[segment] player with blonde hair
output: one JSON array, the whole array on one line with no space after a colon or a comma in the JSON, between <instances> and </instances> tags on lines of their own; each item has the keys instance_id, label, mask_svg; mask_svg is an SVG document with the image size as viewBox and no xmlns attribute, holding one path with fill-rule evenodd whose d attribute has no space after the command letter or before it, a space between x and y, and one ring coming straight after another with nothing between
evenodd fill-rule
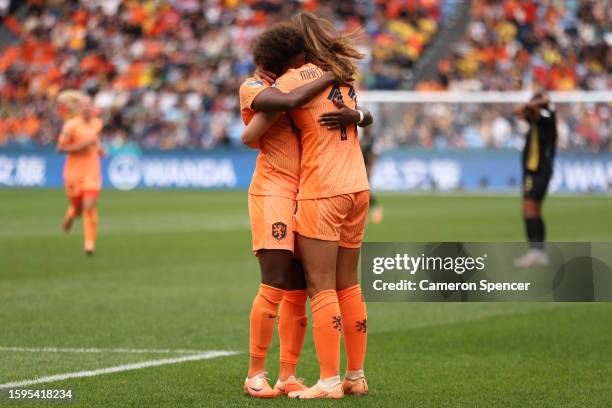
<instances>
[{"instance_id":1,"label":"player with blonde hair","mask_svg":"<svg viewBox=\"0 0 612 408\"><path fill-rule=\"evenodd\" d=\"M100 157L104 152L100 145L99 137L103 126L102 120L95 116L94 107L90 96L76 90L66 90L59 94L57 100L61 113L66 119L57 143L57 151L67 154L63 175L65 191L70 203L64 218L63 227L66 232L70 230L75 219L83 214L84 250L87 255L93 255L95 251L98 221L97 206L97 201L101 187L101 168Z\"/></svg>"}]
</instances>

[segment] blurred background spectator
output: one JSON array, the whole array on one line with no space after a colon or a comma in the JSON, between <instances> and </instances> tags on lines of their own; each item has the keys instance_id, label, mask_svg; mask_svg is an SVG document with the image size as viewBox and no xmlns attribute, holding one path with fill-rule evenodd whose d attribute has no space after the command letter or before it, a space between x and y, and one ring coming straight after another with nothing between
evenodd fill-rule
<instances>
[{"instance_id":1,"label":"blurred background spectator","mask_svg":"<svg viewBox=\"0 0 612 408\"><path fill-rule=\"evenodd\" d=\"M36 146L54 144L62 124L53 99L61 89L78 88L91 93L107 124L102 135L111 148L131 144L154 149L206 149L229 145L238 146L242 124L238 110L237 90L240 83L254 68L250 54L250 43L265 28L302 10L314 11L334 21L340 30L365 29L360 47L367 56L361 65L360 87L366 89L410 89L416 63L432 47L450 47L449 55L438 62L439 71L434 79L423 78L416 89L517 90L539 83L552 90L588 89L603 90L610 88L612 62L610 25L612 10L606 0L534 1L472 1L466 33L453 44L436 42L436 36L463 3L459 1L427 0L348 0L342 1L298 0L84 0L78 1L40 0L16 1L0 0L0 145ZM402 145L430 148L489 148L516 147L520 142L520 126L510 115L508 105L399 105L380 106L380 114L389 116L390 121L380 121L379 136L386 147ZM561 111L564 140L560 147L610 150L610 104L566 106Z\"/></svg>"},{"instance_id":2,"label":"blurred background spectator","mask_svg":"<svg viewBox=\"0 0 612 408\"><path fill-rule=\"evenodd\" d=\"M550 90L605 90L610 88L611 83L612 54L610 50L612 35L609 30L612 23L612 8L609 0L569 0L563 1L507 0L499 1L473 0L471 4L470 22L463 38L453 46L453 55L439 62L439 71L448 78L450 88L456 90L520 90L536 83Z\"/></svg>"},{"instance_id":3,"label":"blurred background spectator","mask_svg":"<svg viewBox=\"0 0 612 408\"><path fill-rule=\"evenodd\" d=\"M381 103L376 112L375 132L381 149L390 149L398 146L419 147L430 149L475 149L479 148L496 149L504 148L519 149L523 147L527 125L524 121L517 119L512 113L513 104L431 103L425 104ZM610 104L576 103L556 104L557 113L558 149L591 152L612 151L612 110Z\"/></svg>"}]
</instances>

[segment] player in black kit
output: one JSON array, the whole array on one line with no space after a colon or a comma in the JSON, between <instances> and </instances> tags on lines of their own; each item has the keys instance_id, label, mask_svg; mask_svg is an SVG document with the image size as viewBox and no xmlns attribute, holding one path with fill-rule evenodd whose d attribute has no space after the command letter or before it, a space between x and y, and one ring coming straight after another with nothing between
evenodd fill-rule
<instances>
[{"instance_id":1,"label":"player in black kit","mask_svg":"<svg viewBox=\"0 0 612 408\"><path fill-rule=\"evenodd\" d=\"M516 108L514 112L517 116L528 121L529 125L522 157L523 183L523 214L526 230L527 238L530 244L530 249L525 255L516 260L515 267L543 266L548 264L548 257L544 249L545 235L545 226L542 216L542 206L553 171L554 160L556 149L557 132L556 125L556 111L548 96L543 93L536 93L529 102Z\"/></svg>"},{"instance_id":2,"label":"player in black kit","mask_svg":"<svg viewBox=\"0 0 612 408\"><path fill-rule=\"evenodd\" d=\"M371 127L362 128L362 134L360 140L361 148L366 168L368 180L371 181L372 169L379 155L379 150L375 143L375 139ZM370 205L369 212L372 223L377 224L382 222L384 215L384 211L382 206L375 195L371 191L370 196Z\"/></svg>"}]
</instances>

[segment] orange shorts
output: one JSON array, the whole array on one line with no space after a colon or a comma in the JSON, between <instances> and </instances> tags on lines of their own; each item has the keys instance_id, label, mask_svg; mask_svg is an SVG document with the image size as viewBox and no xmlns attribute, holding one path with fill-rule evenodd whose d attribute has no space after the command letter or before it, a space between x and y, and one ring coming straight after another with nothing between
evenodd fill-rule
<instances>
[{"instance_id":1,"label":"orange shorts","mask_svg":"<svg viewBox=\"0 0 612 408\"><path fill-rule=\"evenodd\" d=\"M253 249L255 253L259 250L264 249L279 249L288 250L294 253L294 244L295 240L293 216L294 217L296 203L294 199L278 196L265 196L248 194L248 206L252 233Z\"/></svg>"},{"instance_id":2,"label":"orange shorts","mask_svg":"<svg viewBox=\"0 0 612 408\"><path fill-rule=\"evenodd\" d=\"M296 232L303 236L310 238L329 241L339 241L339 246L347 248L359 248L363 238L368 211L370 195L368 190L360 192L340 195L326 198L301 200L298 203L295 219L296 223Z\"/></svg>"},{"instance_id":3,"label":"orange shorts","mask_svg":"<svg viewBox=\"0 0 612 408\"><path fill-rule=\"evenodd\" d=\"M101 188L101 180L99 177L93 178L65 178L64 181L65 192L68 197L78 197L82 196L86 192L99 192Z\"/></svg>"}]
</instances>

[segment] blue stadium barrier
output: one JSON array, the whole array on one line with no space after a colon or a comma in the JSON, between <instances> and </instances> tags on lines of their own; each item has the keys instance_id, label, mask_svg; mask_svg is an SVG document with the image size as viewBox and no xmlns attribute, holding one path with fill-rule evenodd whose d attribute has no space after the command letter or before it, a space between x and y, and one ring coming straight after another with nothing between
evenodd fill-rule
<instances>
[{"instance_id":1,"label":"blue stadium barrier","mask_svg":"<svg viewBox=\"0 0 612 408\"><path fill-rule=\"evenodd\" d=\"M423 150L399 149L382 153L376 165L372 180L373 189L384 191L428 191L507 192L518 191L521 183L519 152L506 150L429 151ZM247 150L230 150L220 149L202 152L166 151L141 151L133 150L118 150L103 160L103 187L124 190L143 188L241 189L248 188L255 162L256 152ZM27 187L56 188L62 187L62 172L64 157L46 149L0 149L0 187ZM582 193L604 193L612 191L612 154L581 154L564 152L559 154L551 187L551 192Z\"/></svg>"}]
</instances>

